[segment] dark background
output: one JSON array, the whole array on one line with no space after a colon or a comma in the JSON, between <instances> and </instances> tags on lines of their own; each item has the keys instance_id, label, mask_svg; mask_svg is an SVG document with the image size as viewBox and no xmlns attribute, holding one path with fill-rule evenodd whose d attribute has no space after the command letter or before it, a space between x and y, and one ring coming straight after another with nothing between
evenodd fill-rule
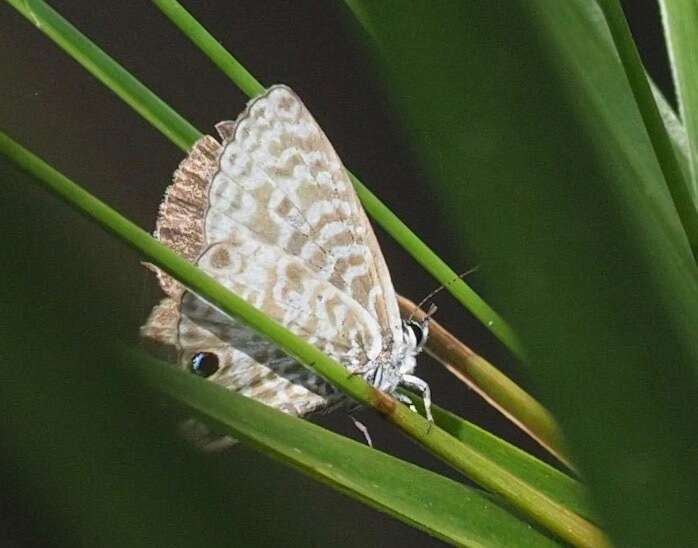
<instances>
[{"instance_id":1,"label":"dark background","mask_svg":"<svg viewBox=\"0 0 698 548\"><path fill-rule=\"evenodd\" d=\"M405 222L455 269L463 271L475 266L457 253L408 143L361 46L357 44L342 8L326 1L212 2L186 2L187 9L266 86L280 81L291 86L305 101L347 165ZM0 5L0 127L18 141L141 226L151 230L162 193L183 153L92 77L5 3ZM185 466L202 462L213 471L202 483L224 474L227 482L210 487L230 512L223 517L234 523L238 541L245 545L352 545L417 546L440 545L438 541L332 491L240 445L232 451L206 459L190 455ZM55 250L64 245L66 255L73 258L71 276L98 303L72 298L67 304L50 290L65 278L58 255L44 256L40 279L44 287L41 303L79 307L66 315L90 317L92 305L100 311L98 325L110 327L121 340L136 341L137 329L160 294L133 252L44 193L22 184L6 185L2 185L16 201L6 200L5 207L19 208L20 226L11 227L18 245L30 244L39 258L44 249ZM247 98L194 47L150 3L133 1L105 4L72 0L50 4L204 133L211 133L217 120L236 118ZM425 356L418 371L430 384L436 402L550 462L546 454L489 406ZM60 529L71 527L52 516L50 508L36 506L31 487L8 472L12 488L0 540L19 544L72 544L76 540ZM490 334L444 292L436 300L440 307L438 318L458 336L524 386L534 387ZM670 101L674 101L657 8L654 2L623 2L648 70ZM417 301L437 284L379 229L378 233L397 291ZM366 410L360 416L370 429L376 447L455 478L451 470L411 443ZM338 414L318 421L347 436L360 437L345 416ZM171 483L197 481L195 475L182 479L173 476ZM473 273L467 280L478 291L478 273Z\"/></svg>"}]
</instances>

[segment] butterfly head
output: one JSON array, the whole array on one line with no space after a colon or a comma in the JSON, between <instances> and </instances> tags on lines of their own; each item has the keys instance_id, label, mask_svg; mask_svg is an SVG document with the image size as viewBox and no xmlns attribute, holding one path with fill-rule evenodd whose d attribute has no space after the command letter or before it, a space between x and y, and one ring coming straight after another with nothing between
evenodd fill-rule
<instances>
[{"instance_id":1,"label":"butterfly head","mask_svg":"<svg viewBox=\"0 0 698 548\"><path fill-rule=\"evenodd\" d=\"M422 352L428 338L431 319L437 308L432 303L426 315L420 320L413 319L413 315L403 321L402 326L406 350L406 354L411 357L413 362L416 355ZM405 373L409 373L414 369L414 365L411 365L411 370L407 371L407 365L400 369Z\"/></svg>"},{"instance_id":2,"label":"butterfly head","mask_svg":"<svg viewBox=\"0 0 698 548\"><path fill-rule=\"evenodd\" d=\"M419 354L422 350L428 337L429 331L429 320L428 318L421 322L413 320L403 320L403 332L405 336L405 340L412 351L413 355Z\"/></svg>"},{"instance_id":3,"label":"butterfly head","mask_svg":"<svg viewBox=\"0 0 698 548\"><path fill-rule=\"evenodd\" d=\"M413 355L420 353L425 345L429 334L429 328L431 320L437 309L436 305L432 304L424 317L419 321L413 319L414 312L408 319L403 320L403 331L407 345L413 349Z\"/></svg>"},{"instance_id":4,"label":"butterfly head","mask_svg":"<svg viewBox=\"0 0 698 548\"><path fill-rule=\"evenodd\" d=\"M428 320L420 322L413 320L403 320L402 325L404 345L401 354L396 362L398 378L406 374L411 374L414 370L416 366L416 357L422 350L428 336L429 329Z\"/></svg>"}]
</instances>

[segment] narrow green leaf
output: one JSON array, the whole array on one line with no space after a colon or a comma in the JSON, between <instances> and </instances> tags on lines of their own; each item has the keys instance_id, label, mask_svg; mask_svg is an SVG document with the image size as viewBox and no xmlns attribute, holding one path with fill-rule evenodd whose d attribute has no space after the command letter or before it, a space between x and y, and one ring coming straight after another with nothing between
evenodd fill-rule
<instances>
[{"instance_id":1,"label":"narrow green leaf","mask_svg":"<svg viewBox=\"0 0 698 548\"><path fill-rule=\"evenodd\" d=\"M175 1L169 0L151 0L182 32L186 36L209 57L214 64L239 87L241 91L251 98L261 94L265 91L265 87L236 59L201 25L192 17L182 5Z\"/></svg>"},{"instance_id":2,"label":"narrow green leaf","mask_svg":"<svg viewBox=\"0 0 698 548\"><path fill-rule=\"evenodd\" d=\"M369 213L390 233L439 280L467 307L510 348L515 355L521 355L522 349L510 327L441 260L356 178L350 174L356 189ZM157 0L157 4L238 86L250 96L264 89L245 68L216 42L178 3L168 0ZM61 42L69 43L77 36L79 43L88 43L95 62L84 64L90 71L107 57L99 54L99 49L42 2L33 3L43 7L43 11L37 10L31 12L33 20L39 27L53 29L51 37L59 36ZM107 65L102 72L112 76L104 82L109 86L111 81L124 81L136 84L122 87L130 89L133 93L127 97L129 104L139 104L139 112L144 111L156 116L149 108L150 104L162 104L149 90L139 84L112 60L108 59ZM531 424L527 419L535 419L535 410L525 404L518 409L526 412L524 416L516 414L517 420L531 432L540 433L540 429ZM176 142L183 148L188 148L189 140L201 135L191 130L185 139ZM167 126L173 111L165 109L161 122ZM544 436L540 438L549 442L556 436ZM81 49L66 47L67 51L72 52ZM48 25L44 25L42 17L46 18ZM175 129L179 120L174 119ZM562 454L558 446L556 454ZM548 447L557 447L553 442ZM542 428L549 431L555 428ZM24 15L31 13L25 10Z\"/></svg>"},{"instance_id":3,"label":"narrow green leaf","mask_svg":"<svg viewBox=\"0 0 698 548\"><path fill-rule=\"evenodd\" d=\"M679 162L685 180L691 182L693 179L691 174L690 159L690 150L686 130L671 106L653 81L648 77L652 88L652 92L672 143L676 157ZM698 208L698 190L692 182L689 186L694 202Z\"/></svg>"},{"instance_id":4,"label":"narrow green leaf","mask_svg":"<svg viewBox=\"0 0 698 548\"><path fill-rule=\"evenodd\" d=\"M42 0L6 0L89 71L109 87L183 150L188 150L201 134L150 91L90 41ZM523 347L515 334L504 320L467 285L396 216L354 176L350 175L367 212L392 236L431 274L438 280L498 338L517 357L523 356ZM194 19L177 2L162 0L155 2L177 25L198 46L246 93L251 97L265 88Z\"/></svg>"},{"instance_id":5,"label":"narrow green leaf","mask_svg":"<svg viewBox=\"0 0 698 548\"><path fill-rule=\"evenodd\" d=\"M460 380L484 398L486 402L496 409L535 440L556 458L573 471L574 466L565 448L562 433L558 424L550 412L527 392L485 359L467 346L432 318L430 325L428 341L424 350ZM428 315L410 300L400 296L398 300L402 314L423 321Z\"/></svg>"},{"instance_id":6,"label":"narrow green leaf","mask_svg":"<svg viewBox=\"0 0 698 548\"><path fill-rule=\"evenodd\" d=\"M697 438L698 291L695 262L626 77L598 6L592 0L524 0L516 2L413 2L407 10L400 1L348 0L371 32L386 79L389 96L394 98L430 176L429 184L441 204L437 214L450 221L454 242L462 242L462 253L476 252L487 293L526 343L528 374L541 399L561 423L572 458L589 488L595 514L618 546L691 546L698 539L695 442Z\"/></svg>"},{"instance_id":7,"label":"narrow green leaf","mask_svg":"<svg viewBox=\"0 0 698 548\"><path fill-rule=\"evenodd\" d=\"M153 386L194 410L208 422L214 423L219 431L227 433L327 484L377 509L450 543L467 546L553 546L557 545L492 502L490 498L473 489L328 431L307 421L283 414L255 401L146 357L129 352L129 359L143 378Z\"/></svg>"},{"instance_id":8,"label":"narrow green leaf","mask_svg":"<svg viewBox=\"0 0 698 548\"><path fill-rule=\"evenodd\" d=\"M370 385L361 376L348 376L344 367L301 337L295 335L254 307L219 284L213 279L71 181L5 135L0 132L0 152L70 205L116 235L144 255L146 259L177 279L190 289L227 314L240 320L253 329L263 334L288 354L320 375L348 395L362 403L373 408L430 451L484 487L499 495L511 505L557 534L561 538L581 546L597 546L606 544L603 534L593 525L529 485L524 478L518 478L474 449L459 442L447 433Z\"/></svg>"},{"instance_id":9,"label":"narrow green leaf","mask_svg":"<svg viewBox=\"0 0 698 548\"><path fill-rule=\"evenodd\" d=\"M540 54L554 69L565 77L555 93L559 96L584 97L585 101L578 107L594 110L604 133L603 139L595 138L598 147L611 145L618 150L617 168L625 175L632 173L637 189L648 197L648 217L661 228L666 238L674 242L677 265L687 276L696 277L695 261L691 247L659 165L642 118L638 114L638 106L634 98L603 13L594 0L574 0L548 10L550 0L538 0L525 6L527 18L541 33L549 47ZM571 32L575 39L567 39L566 32Z\"/></svg>"},{"instance_id":10,"label":"narrow green leaf","mask_svg":"<svg viewBox=\"0 0 698 548\"><path fill-rule=\"evenodd\" d=\"M695 257L698 257L698 213L690 189L689 182L685 180L655 100L647 77L622 8L618 0L596 0L603 11L609 28L624 68L659 164ZM693 36L690 41L696 41ZM694 25L693 32L697 31Z\"/></svg>"},{"instance_id":11,"label":"narrow green leaf","mask_svg":"<svg viewBox=\"0 0 698 548\"><path fill-rule=\"evenodd\" d=\"M589 505L588 496L583 485L571 477L479 427L436 405L431 405L436 423L455 438L485 454L494 462L511 472L518 477L525 478L527 482L553 500L582 516L593 521L595 517ZM423 411L423 401L414 394L407 392L421 412Z\"/></svg>"},{"instance_id":12,"label":"narrow green leaf","mask_svg":"<svg viewBox=\"0 0 698 548\"><path fill-rule=\"evenodd\" d=\"M2 378L0 390L3 495L10 496L14 506L3 508L3 523L14 523L13 515L31 515L32 530L2 531L3 546L11 546L7 536L44 543L49 531L52 546L126 546L133 548L215 546L317 545L320 538L337 540L337 526L351 533L352 542L381 538L381 534L357 529L358 518L317 504L338 498L281 469L268 459L238 447L215 456L192 450L172 426L196 410L228 425L218 427L332 487L454 545L511 546L519 541L528 546L550 546L555 544L503 508L491 496L320 429L306 421L294 419L130 349L115 348L114 339L124 321L120 313L126 287L102 276L98 285L84 283L93 274L110 272L114 266L108 238L89 230L76 233L53 229L62 222L71 227L87 226L54 200L45 200L28 184L32 183L0 155L0 183L5 207L0 222L2 256L14 258L3 266L3 304L13 320L0 323ZM256 521L273 515L274 528L260 529ZM164 406L162 394L170 394L183 405ZM98 252L89 248L101 242Z\"/></svg>"},{"instance_id":13,"label":"narrow green leaf","mask_svg":"<svg viewBox=\"0 0 698 548\"><path fill-rule=\"evenodd\" d=\"M660 0L664 29L679 106L679 113L687 134L692 182L691 188L695 199L698 194L698 4L693 0Z\"/></svg>"},{"instance_id":14,"label":"narrow green leaf","mask_svg":"<svg viewBox=\"0 0 698 548\"><path fill-rule=\"evenodd\" d=\"M467 309L478 319L516 356L522 358L524 350L520 342L508 324L485 302L442 260L423 242L364 185L355 175L349 172L351 180L364 207L371 217L389 234L421 265L437 280ZM265 88L195 19L175 0L152 0L162 12L248 96L252 97Z\"/></svg>"}]
</instances>

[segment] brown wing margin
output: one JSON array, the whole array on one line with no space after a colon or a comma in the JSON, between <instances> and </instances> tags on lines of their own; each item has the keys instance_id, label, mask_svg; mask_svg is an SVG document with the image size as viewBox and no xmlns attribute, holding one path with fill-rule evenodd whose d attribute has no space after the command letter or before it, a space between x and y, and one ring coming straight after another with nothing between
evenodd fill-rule
<instances>
[{"instance_id":1,"label":"brown wing margin","mask_svg":"<svg viewBox=\"0 0 698 548\"><path fill-rule=\"evenodd\" d=\"M164 244L181 256L193 263L198 257L204 245L203 218L208 204L208 188L210 181L217 169L217 160L221 150L220 144L211 136L204 136L193 145L189 154L180 164L173 176L173 183L167 188L163 201L160 206L154 236ZM180 284L155 267L147 265L155 271L163 291L172 298L181 294L182 288Z\"/></svg>"}]
</instances>

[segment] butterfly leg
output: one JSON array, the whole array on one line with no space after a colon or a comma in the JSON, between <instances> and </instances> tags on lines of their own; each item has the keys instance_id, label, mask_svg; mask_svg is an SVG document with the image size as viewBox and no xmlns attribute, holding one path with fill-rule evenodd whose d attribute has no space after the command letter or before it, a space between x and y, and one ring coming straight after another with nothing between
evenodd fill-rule
<instances>
[{"instance_id":1,"label":"butterfly leg","mask_svg":"<svg viewBox=\"0 0 698 548\"><path fill-rule=\"evenodd\" d=\"M354 425L364 436L367 443L369 447L373 448L371 437L366 426L358 420L352 415L348 415L352 421Z\"/></svg>"},{"instance_id":2,"label":"butterfly leg","mask_svg":"<svg viewBox=\"0 0 698 548\"><path fill-rule=\"evenodd\" d=\"M402 393L396 392L394 395L398 401L399 401L404 404L412 411L416 413L418 412L418 411L416 407L412 401L407 395Z\"/></svg>"},{"instance_id":3,"label":"butterfly leg","mask_svg":"<svg viewBox=\"0 0 698 548\"><path fill-rule=\"evenodd\" d=\"M406 374L402 377L399 384L408 389L417 392L423 399L426 417L428 421L432 423L434 422L431 410L431 397L429 385L422 379L413 375Z\"/></svg>"}]
</instances>

